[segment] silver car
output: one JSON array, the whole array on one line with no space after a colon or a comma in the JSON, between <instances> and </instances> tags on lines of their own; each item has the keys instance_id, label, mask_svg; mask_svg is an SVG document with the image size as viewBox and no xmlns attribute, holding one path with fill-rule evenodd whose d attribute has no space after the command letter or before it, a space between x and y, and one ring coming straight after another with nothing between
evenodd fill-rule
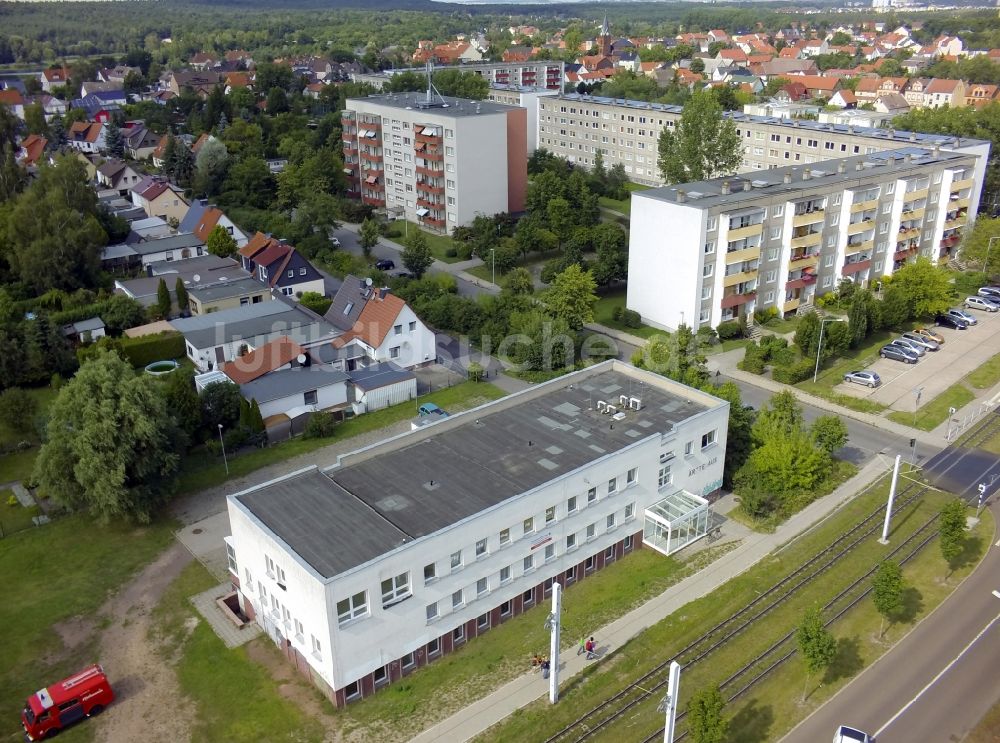
<instances>
[{"instance_id":1,"label":"silver car","mask_svg":"<svg viewBox=\"0 0 1000 743\"><path fill-rule=\"evenodd\" d=\"M910 331L902 334L901 338L910 342L918 344L922 346L929 351L935 351L939 350L940 346L937 342L919 333Z\"/></svg>"},{"instance_id":2,"label":"silver car","mask_svg":"<svg viewBox=\"0 0 1000 743\"><path fill-rule=\"evenodd\" d=\"M989 299L978 296L968 296L964 301L964 307L970 309L975 309L990 312L996 312L1000 309L1000 305Z\"/></svg>"},{"instance_id":3,"label":"silver car","mask_svg":"<svg viewBox=\"0 0 1000 743\"><path fill-rule=\"evenodd\" d=\"M897 338L890 341L890 345L894 345L902 347L909 350L917 356L920 357L924 356L926 352L926 348L922 345L904 338Z\"/></svg>"}]
</instances>

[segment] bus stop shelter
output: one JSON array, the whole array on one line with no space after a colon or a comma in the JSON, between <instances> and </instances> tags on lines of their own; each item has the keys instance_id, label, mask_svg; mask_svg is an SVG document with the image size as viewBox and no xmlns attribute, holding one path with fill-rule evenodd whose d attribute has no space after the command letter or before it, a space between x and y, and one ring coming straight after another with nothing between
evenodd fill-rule
<instances>
[{"instance_id":1,"label":"bus stop shelter","mask_svg":"<svg viewBox=\"0 0 1000 743\"><path fill-rule=\"evenodd\" d=\"M644 518L643 543L665 555L670 555L707 534L712 520L709 501L699 496L683 490L677 490L661 499L645 510Z\"/></svg>"}]
</instances>

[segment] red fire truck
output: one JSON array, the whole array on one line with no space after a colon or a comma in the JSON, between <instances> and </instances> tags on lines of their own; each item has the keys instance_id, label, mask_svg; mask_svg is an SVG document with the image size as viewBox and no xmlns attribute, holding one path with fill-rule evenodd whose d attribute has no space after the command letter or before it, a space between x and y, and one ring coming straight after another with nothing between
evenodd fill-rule
<instances>
[{"instance_id":1,"label":"red fire truck","mask_svg":"<svg viewBox=\"0 0 1000 743\"><path fill-rule=\"evenodd\" d=\"M22 723L27 741L37 741L54 736L62 729L83 718L99 714L115 697L101 665L94 664L68 678L42 689L28 697L22 713Z\"/></svg>"}]
</instances>

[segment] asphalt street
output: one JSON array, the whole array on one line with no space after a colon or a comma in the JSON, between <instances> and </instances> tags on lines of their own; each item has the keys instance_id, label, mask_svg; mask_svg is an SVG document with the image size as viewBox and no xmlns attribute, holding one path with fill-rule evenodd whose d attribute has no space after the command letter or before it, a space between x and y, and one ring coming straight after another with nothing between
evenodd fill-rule
<instances>
[{"instance_id":1,"label":"asphalt street","mask_svg":"<svg viewBox=\"0 0 1000 743\"><path fill-rule=\"evenodd\" d=\"M908 743L960 741L1000 699L996 668L1000 655L1000 540L993 533L986 558L955 592L896 646L785 737L783 743L812 743L830 739L839 724L847 724L876 736L878 743ZM1000 508L995 497L991 509L995 518L1000 519Z\"/></svg>"}]
</instances>

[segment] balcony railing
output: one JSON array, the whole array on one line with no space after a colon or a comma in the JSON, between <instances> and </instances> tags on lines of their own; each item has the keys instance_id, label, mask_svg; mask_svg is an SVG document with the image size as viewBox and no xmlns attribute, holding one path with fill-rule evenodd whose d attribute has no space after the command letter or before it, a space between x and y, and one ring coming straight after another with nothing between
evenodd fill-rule
<instances>
[{"instance_id":1,"label":"balcony railing","mask_svg":"<svg viewBox=\"0 0 1000 743\"><path fill-rule=\"evenodd\" d=\"M362 202L368 205L378 207L385 207L385 199L377 196L367 195L362 195Z\"/></svg>"},{"instance_id":2,"label":"balcony railing","mask_svg":"<svg viewBox=\"0 0 1000 743\"><path fill-rule=\"evenodd\" d=\"M801 289L816 282L816 276L809 274L803 274L794 278L790 278L785 285L786 290Z\"/></svg>"},{"instance_id":3,"label":"balcony railing","mask_svg":"<svg viewBox=\"0 0 1000 743\"><path fill-rule=\"evenodd\" d=\"M795 255L794 254L790 257L789 266L790 269L800 269L806 267L814 266L819 262L820 252L806 252Z\"/></svg>"},{"instance_id":4,"label":"balcony railing","mask_svg":"<svg viewBox=\"0 0 1000 743\"><path fill-rule=\"evenodd\" d=\"M439 195L443 194L445 190L443 186L437 186L424 181L418 181L416 183L416 187L418 191Z\"/></svg>"},{"instance_id":5,"label":"balcony railing","mask_svg":"<svg viewBox=\"0 0 1000 743\"><path fill-rule=\"evenodd\" d=\"M901 250L897 250L892 257L896 261L904 261L918 254L918 248L914 247L908 247Z\"/></svg>"},{"instance_id":6,"label":"balcony railing","mask_svg":"<svg viewBox=\"0 0 1000 743\"><path fill-rule=\"evenodd\" d=\"M759 246L755 246L732 251L727 251L725 261L727 265L732 265L738 263L759 258L761 250Z\"/></svg>"},{"instance_id":7,"label":"balcony railing","mask_svg":"<svg viewBox=\"0 0 1000 743\"><path fill-rule=\"evenodd\" d=\"M726 309L745 304L753 300L757 293L755 289L742 294L730 294L723 297L720 303L721 309Z\"/></svg>"},{"instance_id":8,"label":"balcony railing","mask_svg":"<svg viewBox=\"0 0 1000 743\"><path fill-rule=\"evenodd\" d=\"M841 272L845 276L850 276L870 268L872 262L871 258L844 265Z\"/></svg>"},{"instance_id":9,"label":"balcony railing","mask_svg":"<svg viewBox=\"0 0 1000 743\"><path fill-rule=\"evenodd\" d=\"M416 166L414 171L418 174L427 176L432 177L439 177L443 176L443 169L437 169L429 168L421 166Z\"/></svg>"},{"instance_id":10,"label":"balcony railing","mask_svg":"<svg viewBox=\"0 0 1000 743\"><path fill-rule=\"evenodd\" d=\"M728 234L727 238L729 241L733 241L760 234L762 229L762 222L760 223L752 224L735 228L730 228Z\"/></svg>"},{"instance_id":11,"label":"balcony railing","mask_svg":"<svg viewBox=\"0 0 1000 743\"><path fill-rule=\"evenodd\" d=\"M793 227L797 227L823 221L825 218L825 209L815 209L799 214L795 214L793 217Z\"/></svg>"},{"instance_id":12,"label":"balcony railing","mask_svg":"<svg viewBox=\"0 0 1000 743\"><path fill-rule=\"evenodd\" d=\"M728 287L732 286L756 279L758 275L757 269L752 269L750 270L737 272L725 275L723 279L723 286Z\"/></svg>"}]
</instances>

